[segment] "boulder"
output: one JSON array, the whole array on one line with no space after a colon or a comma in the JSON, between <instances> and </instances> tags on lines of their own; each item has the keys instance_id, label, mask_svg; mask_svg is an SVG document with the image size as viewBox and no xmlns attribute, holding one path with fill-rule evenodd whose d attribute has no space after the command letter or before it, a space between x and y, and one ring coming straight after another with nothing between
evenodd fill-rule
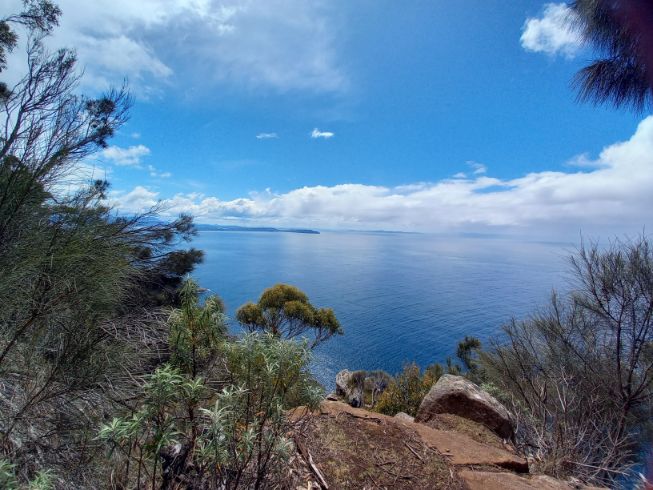
<instances>
[{"instance_id":1,"label":"boulder","mask_svg":"<svg viewBox=\"0 0 653 490\"><path fill-rule=\"evenodd\" d=\"M363 402L363 388L360 383L354 383L354 373L346 369L339 372L336 376L336 394L346 401L350 406L357 408L362 406Z\"/></svg>"},{"instance_id":2,"label":"boulder","mask_svg":"<svg viewBox=\"0 0 653 490\"><path fill-rule=\"evenodd\" d=\"M514 424L512 415L502 404L489 394L481 389L475 384L463 377L445 374L432 386L429 392L422 401L415 418L415 422L427 422L432 419L438 414L448 413L483 424L504 439L512 439L514 435Z\"/></svg>"},{"instance_id":3,"label":"boulder","mask_svg":"<svg viewBox=\"0 0 653 490\"><path fill-rule=\"evenodd\" d=\"M413 423L415 418L411 416L404 412L398 412L398 413L394 415L394 418L399 420L403 422Z\"/></svg>"}]
</instances>

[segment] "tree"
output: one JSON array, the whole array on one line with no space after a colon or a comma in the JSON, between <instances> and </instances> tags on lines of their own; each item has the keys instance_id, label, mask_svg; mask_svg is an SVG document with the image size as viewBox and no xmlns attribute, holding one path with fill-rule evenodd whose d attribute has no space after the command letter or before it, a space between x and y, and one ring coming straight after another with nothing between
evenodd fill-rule
<instances>
[{"instance_id":1,"label":"tree","mask_svg":"<svg viewBox=\"0 0 653 490\"><path fill-rule=\"evenodd\" d=\"M269 332L275 336L290 339L307 334L312 335L311 348L335 335L341 335L343 331L332 309L328 308L315 308L309 301L305 293L293 286L282 284L278 284L265 290L257 303L247 303L239 308L236 315L238 322L251 332L260 331Z\"/></svg>"},{"instance_id":2,"label":"tree","mask_svg":"<svg viewBox=\"0 0 653 490\"><path fill-rule=\"evenodd\" d=\"M571 7L576 15L581 32L585 40L599 50L604 55L581 70L574 79L581 99L600 103L611 102L617 107L630 106L637 110L643 110L651 106L653 99L653 50L653 5L648 0L576 0L571 3Z\"/></svg>"},{"instance_id":3,"label":"tree","mask_svg":"<svg viewBox=\"0 0 653 490\"><path fill-rule=\"evenodd\" d=\"M7 54L16 48L18 37L12 27L12 25L22 25L34 32L45 34L49 33L58 24L58 20L61 13L60 9L54 4L47 0L31 0L24 2L26 10L0 20L0 73L6 68L7 58ZM0 82L0 101L6 100L9 96L11 92L5 83Z\"/></svg>"},{"instance_id":4,"label":"tree","mask_svg":"<svg viewBox=\"0 0 653 490\"><path fill-rule=\"evenodd\" d=\"M601 249L597 244L582 247L570 260L575 281L573 293L564 298L554 295L548 308L522 322L513 321L504 328L506 337L480 356L488 380L499 389L500 395L520 418L520 440L545 471L556 476L576 476L586 481L608 484L628 473L637 459L638 447L650 419L653 402L653 250L648 239L641 237L633 241L616 241Z\"/></svg>"},{"instance_id":5,"label":"tree","mask_svg":"<svg viewBox=\"0 0 653 490\"><path fill-rule=\"evenodd\" d=\"M457 347L456 356L463 364L463 367L468 371L473 373L477 371L479 367L478 364L478 354L482 346L480 340L474 337L466 336L463 340L459 342Z\"/></svg>"},{"instance_id":6,"label":"tree","mask_svg":"<svg viewBox=\"0 0 653 490\"><path fill-rule=\"evenodd\" d=\"M160 312L142 310L158 287L167 287L168 299L177 293L172 285L202 257L198 251L178 251L180 244L192 237L195 232L191 217L183 216L169 224L156 218L157 208L136 216L122 216L106 205L107 182L90 182L75 175L84 159L106 146L109 139L126 120L131 101L125 86L92 99L78 94L79 82L74 51L64 49L49 54L42 41L58 23L59 9L46 0L29 0L22 12L0 20L0 70L6 66L6 53L17 45L16 25L26 29L27 71L13 87L3 85L0 100L0 337L0 455L16 466L21 481L26 481L40 469L51 466L79 477L95 453L88 448L96 419L133 396L132 385L151 359L150 352L161 346L160 324Z\"/></svg>"}]
</instances>

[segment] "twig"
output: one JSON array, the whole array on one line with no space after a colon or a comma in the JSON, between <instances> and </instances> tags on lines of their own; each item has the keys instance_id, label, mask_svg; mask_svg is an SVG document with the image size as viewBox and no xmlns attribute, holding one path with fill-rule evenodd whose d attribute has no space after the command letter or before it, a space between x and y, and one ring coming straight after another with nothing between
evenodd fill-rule
<instances>
[{"instance_id":1,"label":"twig","mask_svg":"<svg viewBox=\"0 0 653 490\"><path fill-rule=\"evenodd\" d=\"M376 463L374 464L379 467L380 467L385 465L392 464L396 463L396 461L392 460L384 462Z\"/></svg>"},{"instance_id":2,"label":"twig","mask_svg":"<svg viewBox=\"0 0 653 490\"><path fill-rule=\"evenodd\" d=\"M406 442L404 442L404 444L419 460L423 462L423 458Z\"/></svg>"}]
</instances>

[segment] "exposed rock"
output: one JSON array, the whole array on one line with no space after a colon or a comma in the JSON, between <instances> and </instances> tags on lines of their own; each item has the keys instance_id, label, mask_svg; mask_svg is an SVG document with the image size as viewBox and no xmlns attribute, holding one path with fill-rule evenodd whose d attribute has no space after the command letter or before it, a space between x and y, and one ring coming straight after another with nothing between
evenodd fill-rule
<instances>
[{"instance_id":1,"label":"exposed rock","mask_svg":"<svg viewBox=\"0 0 653 490\"><path fill-rule=\"evenodd\" d=\"M400 412L396 414L393 417L401 421L406 422L413 423L415 418L409 415L404 412Z\"/></svg>"},{"instance_id":2,"label":"exposed rock","mask_svg":"<svg viewBox=\"0 0 653 490\"><path fill-rule=\"evenodd\" d=\"M295 434L294 440L302 441L314 464L323 476L327 487L332 490L362 489L423 490L439 489L461 490L465 488L456 474L456 468L450 465L447 457L427 446L413 428L416 424L407 424L395 418L352 407L345 403L326 401L308 417L302 417L302 430ZM300 444L295 445L300 452Z\"/></svg>"},{"instance_id":3,"label":"exposed rock","mask_svg":"<svg viewBox=\"0 0 653 490\"><path fill-rule=\"evenodd\" d=\"M429 392L422 401L415 418L415 422L427 422L439 414L445 413L452 414L483 424L501 437L508 439L512 439L514 435L514 425L512 415L502 404L489 394L470 381L460 376L445 374L431 388Z\"/></svg>"},{"instance_id":4,"label":"exposed rock","mask_svg":"<svg viewBox=\"0 0 653 490\"><path fill-rule=\"evenodd\" d=\"M339 372L336 376L336 394L342 398L353 407L357 408L362 406L363 402L363 388L362 383L354 383L354 373L346 369Z\"/></svg>"},{"instance_id":5,"label":"exposed rock","mask_svg":"<svg viewBox=\"0 0 653 490\"><path fill-rule=\"evenodd\" d=\"M576 485L572 483L559 480L549 476L541 475L526 477L519 476L512 473L468 470L459 471L459 474L470 490L503 490L507 489L522 490L570 490L574 489L589 490L600 490L596 487L590 487L582 485Z\"/></svg>"},{"instance_id":6,"label":"exposed rock","mask_svg":"<svg viewBox=\"0 0 653 490\"><path fill-rule=\"evenodd\" d=\"M495 490L608 490L585 486L578 482L565 481L542 475L528 475L528 463L509 448L504 449L475 440L455 428L442 430L420 423L407 423L405 414L393 417L350 406L344 402L323 401L318 409L313 411L305 407L296 408L289 413L289 420L307 422L308 432L297 437L304 437L316 466L324 476L329 488L377 488L410 489Z\"/></svg>"},{"instance_id":7,"label":"exposed rock","mask_svg":"<svg viewBox=\"0 0 653 490\"><path fill-rule=\"evenodd\" d=\"M522 473L528 472L528 464L526 460L507 450L486 445L475 441L466 435L455 432L434 429L426 425L415 423L409 425L397 418L367 411L363 409L353 408L341 402L334 402L326 401L321 404L320 413L324 415L337 416L341 414L348 414L354 417L383 425L403 426L408 438L411 433L419 438L423 444L435 450L446 457L447 461L454 466L494 466Z\"/></svg>"},{"instance_id":8,"label":"exposed rock","mask_svg":"<svg viewBox=\"0 0 653 490\"><path fill-rule=\"evenodd\" d=\"M523 458L506 449L502 449L477 442L468 436L457 432L433 429L420 423L415 423L410 426L419 434L423 442L448 458L449 462L455 466L494 466L510 470L519 473L527 473L529 469L528 462Z\"/></svg>"},{"instance_id":9,"label":"exposed rock","mask_svg":"<svg viewBox=\"0 0 653 490\"><path fill-rule=\"evenodd\" d=\"M335 393L329 393L325 398L326 400L333 401L340 401L340 397Z\"/></svg>"},{"instance_id":10,"label":"exposed rock","mask_svg":"<svg viewBox=\"0 0 653 490\"><path fill-rule=\"evenodd\" d=\"M503 449L514 450L512 446L508 444L507 441L482 424L453 414L438 414L424 424L435 429L456 432L469 436L477 442Z\"/></svg>"}]
</instances>

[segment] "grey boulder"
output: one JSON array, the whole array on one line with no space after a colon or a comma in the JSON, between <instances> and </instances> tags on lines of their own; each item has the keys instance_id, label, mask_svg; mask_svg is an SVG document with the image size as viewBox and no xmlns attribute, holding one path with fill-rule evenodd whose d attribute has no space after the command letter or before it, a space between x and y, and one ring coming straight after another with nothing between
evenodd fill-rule
<instances>
[{"instance_id":1,"label":"grey boulder","mask_svg":"<svg viewBox=\"0 0 653 490\"><path fill-rule=\"evenodd\" d=\"M414 422L428 422L438 414L453 414L484 425L504 439L512 439L514 435L514 424L512 415L498 400L464 377L445 374L433 385L421 403Z\"/></svg>"},{"instance_id":2,"label":"grey boulder","mask_svg":"<svg viewBox=\"0 0 653 490\"><path fill-rule=\"evenodd\" d=\"M363 388L353 381L353 372L346 369L337 373L336 378L336 394L346 401L351 406L355 408L361 407L363 403Z\"/></svg>"}]
</instances>

